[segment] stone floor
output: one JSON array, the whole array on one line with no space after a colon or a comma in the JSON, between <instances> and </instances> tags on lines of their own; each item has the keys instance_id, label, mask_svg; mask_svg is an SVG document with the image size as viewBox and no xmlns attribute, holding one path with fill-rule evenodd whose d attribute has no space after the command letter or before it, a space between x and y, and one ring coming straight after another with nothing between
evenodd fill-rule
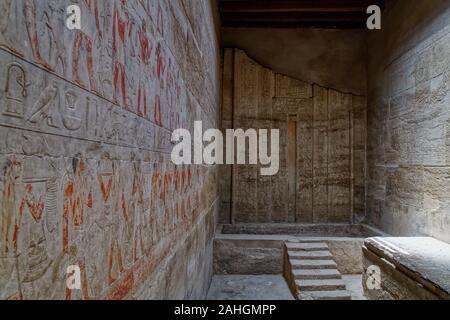
<instances>
[{"instance_id":1,"label":"stone floor","mask_svg":"<svg viewBox=\"0 0 450 320\"><path fill-rule=\"evenodd\" d=\"M210 300L294 300L285 280L281 275L261 275L257 276L249 275L214 275L207 298Z\"/></svg>"},{"instance_id":2,"label":"stone floor","mask_svg":"<svg viewBox=\"0 0 450 320\"><path fill-rule=\"evenodd\" d=\"M214 275L207 299L210 300L294 300L294 299L284 279L281 275L261 275L257 276L251 275ZM362 275L344 275L343 279L346 284L348 290L351 294L353 300L366 300L363 294L362 279Z\"/></svg>"},{"instance_id":3,"label":"stone floor","mask_svg":"<svg viewBox=\"0 0 450 320\"><path fill-rule=\"evenodd\" d=\"M352 298L352 300L367 300L367 299L364 295L363 290L362 279L362 275L343 275L342 278L346 285L347 289L351 294Z\"/></svg>"}]
</instances>

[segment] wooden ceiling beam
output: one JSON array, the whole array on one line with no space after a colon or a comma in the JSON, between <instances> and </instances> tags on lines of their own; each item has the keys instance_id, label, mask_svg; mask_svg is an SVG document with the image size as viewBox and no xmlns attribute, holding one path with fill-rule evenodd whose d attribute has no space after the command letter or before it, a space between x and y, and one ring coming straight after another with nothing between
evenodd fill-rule
<instances>
[{"instance_id":1,"label":"wooden ceiling beam","mask_svg":"<svg viewBox=\"0 0 450 320\"><path fill-rule=\"evenodd\" d=\"M366 20L367 16L365 13L355 12L337 13L333 12L329 13L321 13L315 12L311 13L299 12L283 12L269 13L263 12L265 13L222 13L222 21L227 21L231 20L236 21L243 20L241 21L256 20L264 20L268 21L277 20L283 21L284 20L289 21L287 20L296 21L306 20L308 21L317 19L318 20L334 20L338 21L343 20Z\"/></svg>"},{"instance_id":2,"label":"wooden ceiling beam","mask_svg":"<svg viewBox=\"0 0 450 320\"><path fill-rule=\"evenodd\" d=\"M366 11L369 6L375 4L384 7L385 0L220 0L219 5L221 16L222 26L243 27L250 27L301 28L305 27L332 28L365 28L368 15Z\"/></svg>"},{"instance_id":3,"label":"wooden ceiling beam","mask_svg":"<svg viewBox=\"0 0 450 320\"><path fill-rule=\"evenodd\" d=\"M229 21L225 21L222 23L222 27L239 28L284 28L288 29L297 28L312 28L335 29L362 29L366 27L365 22L357 21L343 21L339 22L333 21L321 21L314 20L310 21L274 21L269 23L266 21L243 21L237 22Z\"/></svg>"},{"instance_id":4,"label":"wooden ceiling beam","mask_svg":"<svg viewBox=\"0 0 450 320\"><path fill-rule=\"evenodd\" d=\"M314 1L308 0L245 0L221 0L219 6L221 13L239 13L246 12L257 13L266 12L270 13L281 12L301 12L305 13L320 12L333 12L337 13L350 12L366 12L366 10L370 5L377 4L383 6L383 1L375 0L318 0Z\"/></svg>"}]
</instances>

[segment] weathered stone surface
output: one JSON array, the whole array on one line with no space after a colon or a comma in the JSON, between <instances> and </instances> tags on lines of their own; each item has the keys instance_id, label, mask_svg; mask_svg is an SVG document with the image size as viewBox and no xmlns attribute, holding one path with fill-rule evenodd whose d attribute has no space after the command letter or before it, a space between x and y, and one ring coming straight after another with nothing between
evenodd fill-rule
<instances>
[{"instance_id":1,"label":"weathered stone surface","mask_svg":"<svg viewBox=\"0 0 450 320\"><path fill-rule=\"evenodd\" d=\"M450 242L449 216L442 208L447 207L450 200L450 193L438 190L448 190L449 147L448 132L450 117L449 101L450 37L450 6L438 1L423 1L411 11L409 1L401 1L387 9L385 27L379 34L369 34L369 66L368 132L367 187L367 213L368 221L394 236L432 236L445 241ZM358 184L355 178L355 192Z\"/></svg>"},{"instance_id":2,"label":"weathered stone surface","mask_svg":"<svg viewBox=\"0 0 450 320\"><path fill-rule=\"evenodd\" d=\"M333 291L308 291L304 292L299 295L301 301L302 300L352 300L352 297L349 291L345 290L337 290Z\"/></svg>"},{"instance_id":3,"label":"weathered stone surface","mask_svg":"<svg viewBox=\"0 0 450 320\"><path fill-rule=\"evenodd\" d=\"M350 294L342 295L346 288L346 284L342 279L342 275L337 269L337 264L334 259L332 254L329 250L329 246L324 242L317 242L320 240L293 240L285 242L285 250L284 255L285 259L284 266L284 275L290 288L292 293L301 300L319 300L344 298L351 299Z\"/></svg>"},{"instance_id":4,"label":"weathered stone surface","mask_svg":"<svg viewBox=\"0 0 450 320\"><path fill-rule=\"evenodd\" d=\"M299 103L297 118L298 118L296 144L297 171L294 175L297 181L296 190L297 195L296 204L296 217L295 221L300 223L303 222L307 223L313 221L313 196L314 192L313 187L313 162L314 164L313 155L314 140L313 121L313 108L311 99L306 99Z\"/></svg>"},{"instance_id":5,"label":"weathered stone surface","mask_svg":"<svg viewBox=\"0 0 450 320\"><path fill-rule=\"evenodd\" d=\"M223 202L224 211L232 202L231 223L249 222L308 223L347 223L364 220L365 211L365 200L366 108L365 97L335 91L275 73L252 60L242 51L237 49L226 49L224 64L225 88L223 100L225 117L234 119L232 125L235 129L280 129L280 168L278 174L269 178L259 176L259 167L252 165L239 165L233 167L233 183L227 178L223 178L223 187L232 188L232 196ZM234 53L234 66L231 63Z\"/></svg>"},{"instance_id":6,"label":"weathered stone surface","mask_svg":"<svg viewBox=\"0 0 450 320\"><path fill-rule=\"evenodd\" d=\"M276 77L276 96L280 98L304 99L312 98L312 86L308 83L291 78L283 75L277 74Z\"/></svg>"},{"instance_id":7,"label":"weathered stone surface","mask_svg":"<svg viewBox=\"0 0 450 320\"><path fill-rule=\"evenodd\" d=\"M335 261L336 261L337 267L340 273L348 275L352 275L361 274L363 271L363 267L362 252L361 248L364 240L360 239L330 241L326 241L329 249L332 254Z\"/></svg>"},{"instance_id":8,"label":"weathered stone surface","mask_svg":"<svg viewBox=\"0 0 450 320\"><path fill-rule=\"evenodd\" d=\"M218 209L217 167L175 166L170 162L171 132L178 128L192 128L194 120L202 120L206 126L217 127L220 102L220 61L211 3L207 1L80 1L83 27L80 31L67 30L65 10L71 1L6 0L2 2L0 24L0 149L0 299L92 299L200 298L205 296L212 272L212 242ZM80 265L83 290L73 291L65 289L68 265Z\"/></svg>"},{"instance_id":9,"label":"weathered stone surface","mask_svg":"<svg viewBox=\"0 0 450 320\"><path fill-rule=\"evenodd\" d=\"M351 151L349 127L350 128L349 110L351 110L351 96L340 93L333 90L328 90L328 119L329 123L328 128L328 178L327 182L328 190L328 222L348 223L352 220L350 203L351 199L350 190L350 172L351 166L350 157Z\"/></svg>"},{"instance_id":10,"label":"weathered stone surface","mask_svg":"<svg viewBox=\"0 0 450 320\"><path fill-rule=\"evenodd\" d=\"M314 131L313 160L314 158L313 167L313 223L324 223L328 222L328 89L315 85L314 90L313 107Z\"/></svg>"},{"instance_id":11,"label":"weathered stone surface","mask_svg":"<svg viewBox=\"0 0 450 320\"><path fill-rule=\"evenodd\" d=\"M423 222L428 226L425 230L433 237L449 242L450 236L448 231L450 228L450 213L448 209L450 206L450 200L449 196L450 188L450 168L444 167L445 168L426 167L424 171L424 194L423 203L424 211L429 213L428 220Z\"/></svg>"},{"instance_id":12,"label":"weathered stone surface","mask_svg":"<svg viewBox=\"0 0 450 320\"><path fill-rule=\"evenodd\" d=\"M450 252L448 244L431 238L417 237L409 238L371 238L366 240L363 247L364 259L364 277L363 282L365 293L370 299L400 299L404 300L419 299L433 300L438 299L450 300L449 261L448 257ZM369 280L366 270L373 265L377 266L381 269L380 282L375 284L375 288L370 288L367 284Z\"/></svg>"},{"instance_id":13,"label":"weathered stone surface","mask_svg":"<svg viewBox=\"0 0 450 320\"><path fill-rule=\"evenodd\" d=\"M294 299L285 281L281 275L215 275L213 278L207 299L212 300L285 300L294 300Z\"/></svg>"},{"instance_id":14,"label":"weathered stone surface","mask_svg":"<svg viewBox=\"0 0 450 320\"><path fill-rule=\"evenodd\" d=\"M352 96L352 105L353 107L351 139L354 146L352 153L352 164L351 173L353 177L352 193L353 195L352 199L353 219L353 223L360 223L364 221L366 217L366 180L367 176L366 163L367 126L367 101L366 97L356 96Z\"/></svg>"},{"instance_id":15,"label":"weathered stone surface","mask_svg":"<svg viewBox=\"0 0 450 320\"><path fill-rule=\"evenodd\" d=\"M216 239L214 242L214 274L231 274L254 275L281 274L283 270L282 242L273 242L263 241L259 244L258 241L242 241L224 240Z\"/></svg>"},{"instance_id":16,"label":"weathered stone surface","mask_svg":"<svg viewBox=\"0 0 450 320\"><path fill-rule=\"evenodd\" d=\"M215 271L242 274L240 266L244 266L244 272L251 272L249 265L254 267L258 270L270 265L270 270L275 271L272 266L278 266L276 259L284 258L277 252L275 256L275 251L283 247L285 240L291 246L301 246L300 248L288 249L289 256L294 260L304 259L309 260L323 260L334 259L336 263L335 268L343 274L350 275L361 274L363 270L361 246L365 238L380 235L373 231L364 230L357 226L343 230L344 225L327 225L319 226L295 224L291 224L290 228L286 225L276 223L262 228L261 224L253 225L237 225L223 226L222 233L217 234L215 242ZM299 242L310 242L308 248ZM265 254L267 258L267 263L259 259L264 259ZM285 267L289 262L285 260Z\"/></svg>"}]
</instances>

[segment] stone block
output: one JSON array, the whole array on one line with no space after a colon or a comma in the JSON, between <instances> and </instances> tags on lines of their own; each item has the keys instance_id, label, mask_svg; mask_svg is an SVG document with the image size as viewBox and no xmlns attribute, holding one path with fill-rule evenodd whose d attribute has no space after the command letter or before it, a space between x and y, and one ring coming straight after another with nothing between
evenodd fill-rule
<instances>
[{"instance_id":1,"label":"stone block","mask_svg":"<svg viewBox=\"0 0 450 320\"><path fill-rule=\"evenodd\" d=\"M222 240L216 239L214 242L214 274L239 274L246 275L250 274L254 275L281 274L283 270L282 242L270 244L266 241L262 244L247 242L243 242L228 240Z\"/></svg>"},{"instance_id":2,"label":"stone block","mask_svg":"<svg viewBox=\"0 0 450 320\"><path fill-rule=\"evenodd\" d=\"M439 241L431 238L419 237L412 238L371 238L366 240L363 247L364 261L363 285L366 296L371 299L384 300L446 300L450 299L448 287L448 267L445 263L445 256L448 251L448 244ZM370 280L367 270L373 266L380 268L381 274L375 274Z\"/></svg>"}]
</instances>

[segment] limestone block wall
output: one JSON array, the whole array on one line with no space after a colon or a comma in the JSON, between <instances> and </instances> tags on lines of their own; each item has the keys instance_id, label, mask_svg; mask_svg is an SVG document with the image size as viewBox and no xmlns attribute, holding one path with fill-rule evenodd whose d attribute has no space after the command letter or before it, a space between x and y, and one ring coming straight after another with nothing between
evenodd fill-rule
<instances>
[{"instance_id":1,"label":"limestone block wall","mask_svg":"<svg viewBox=\"0 0 450 320\"><path fill-rule=\"evenodd\" d=\"M423 0L415 1L412 7L410 1L400 0L390 4L384 14L383 31L369 33L369 63L368 70L369 78L368 101L368 175L367 206L368 218L372 224L395 236L415 236L426 235L450 242L450 121L450 5L448 1Z\"/></svg>"},{"instance_id":2,"label":"limestone block wall","mask_svg":"<svg viewBox=\"0 0 450 320\"><path fill-rule=\"evenodd\" d=\"M217 127L220 101L220 62L213 3L208 0L113 0L109 1L95 0L1 0L0 5L0 228L0 299L97 299L200 298L206 295L212 271L212 242L218 209L217 168L201 166L174 166L170 160L172 129L193 127L193 120L202 120L205 127ZM66 7L74 3L81 7L82 30L66 29ZM81 271L82 290L69 291L66 287L68 265L78 265Z\"/></svg>"},{"instance_id":3,"label":"limestone block wall","mask_svg":"<svg viewBox=\"0 0 450 320\"><path fill-rule=\"evenodd\" d=\"M259 166L245 165L224 166L221 171L222 217L222 221L236 223L242 222L319 223L348 223L362 221L365 216L365 171L366 135L366 97L326 88L282 75L260 65L238 49L225 49L224 62L222 125L224 129L229 128L280 129L280 172L274 176L260 176Z\"/></svg>"}]
</instances>

